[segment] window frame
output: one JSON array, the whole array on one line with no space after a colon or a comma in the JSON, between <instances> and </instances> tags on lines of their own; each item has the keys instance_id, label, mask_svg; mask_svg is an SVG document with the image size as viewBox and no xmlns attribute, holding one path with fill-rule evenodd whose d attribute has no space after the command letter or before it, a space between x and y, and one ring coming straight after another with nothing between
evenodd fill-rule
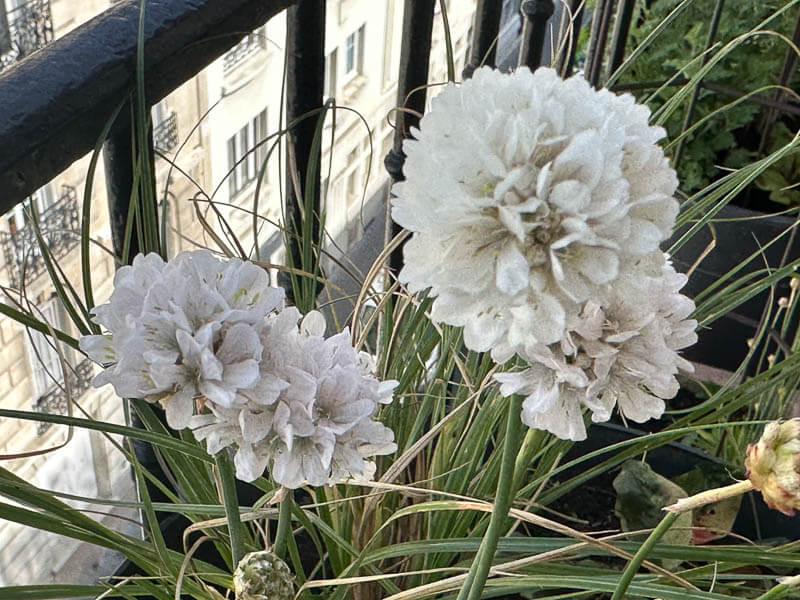
<instances>
[{"instance_id":1,"label":"window frame","mask_svg":"<svg viewBox=\"0 0 800 600\"><path fill-rule=\"evenodd\" d=\"M227 143L228 163L229 195L232 199L241 194L257 177L268 152L267 143L263 143L268 137L268 109L265 107L229 138ZM269 182L268 169L264 173L264 183Z\"/></svg>"},{"instance_id":2,"label":"window frame","mask_svg":"<svg viewBox=\"0 0 800 600\"><path fill-rule=\"evenodd\" d=\"M325 62L324 87L324 97L327 98L335 97L338 90L337 86L338 74L338 47L333 49L330 53L326 55Z\"/></svg>"},{"instance_id":3,"label":"window frame","mask_svg":"<svg viewBox=\"0 0 800 600\"><path fill-rule=\"evenodd\" d=\"M346 37L344 45L343 78L345 83L362 74L364 69L363 65L365 29L366 23L364 23Z\"/></svg>"},{"instance_id":4,"label":"window frame","mask_svg":"<svg viewBox=\"0 0 800 600\"><path fill-rule=\"evenodd\" d=\"M28 328L28 348L29 362L31 369L31 378L35 397L38 398L45 395L55 387L62 384L64 380L64 376L61 359L54 345L55 343L50 337L38 331ZM38 307L41 312L39 316L43 321L49 324L55 329L62 329L62 315L57 297L53 297Z\"/></svg>"}]
</instances>

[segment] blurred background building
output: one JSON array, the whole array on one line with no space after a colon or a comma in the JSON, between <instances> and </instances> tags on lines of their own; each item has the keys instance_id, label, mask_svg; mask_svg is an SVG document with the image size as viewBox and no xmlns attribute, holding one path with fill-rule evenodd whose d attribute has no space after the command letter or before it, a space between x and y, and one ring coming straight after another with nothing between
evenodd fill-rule
<instances>
[{"instance_id":1,"label":"blurred background building","mask_svg":"<svg viewBox=\"0 0 800 600\"><path fill-rule=\"evenodd\" d=\"M281 132L285 127L283 99L285 17L280 15L247 36L231 50L152 108L158 199L168 219L168 254L203 246L215 248L214 235L226 240L231 230L252 257L257 245L262 259L278 265L284 260L280 235L283 189ZM328 112L324 126L322 193L330 251L340 255L357 242L372 219L383 219L389 181L382 162L392 145L403 4L402 0L331 0L327 2L325 92L341 109ZM37 238L34 215L41 235L68 281L80 282L80 228L83 196L91 195L91 267L96 302L103 302L110 294L115 268L110 238L103 168L98 168L92 181L87 182L90 157L86 156L0 219L0 283L3 287L2 303L30 308L53 327L77 336L50 280ZM66 501L110 526L135 533L136 511L113 505L113 501L136 500L129 466L118 446L122 440L98 432L22 420L0 419L0 454L7 458L1 465L40 487L70 495L111 501L106 504L88 503L65 496ZM124 423L123 404L108 386L97 390L90 386L95 367L79 353L5 317L0 317L0 404L1 408L65 414ZM115 569L114 558L80 543L0 520L0 585L90 581ZM0 1L0 69L13 69L16 62L109 8L108 0L8 0ZM447 2L456 70L459 74L467 57L475 0ZM432 84L447 80L444 27L437 8L430 68ZM213 235L202 228L198 213L204 216ZM257 185L260 169L269 155L261 184ZM253 234L254 210L258 226Z\"/></svg>"}]
</instances>

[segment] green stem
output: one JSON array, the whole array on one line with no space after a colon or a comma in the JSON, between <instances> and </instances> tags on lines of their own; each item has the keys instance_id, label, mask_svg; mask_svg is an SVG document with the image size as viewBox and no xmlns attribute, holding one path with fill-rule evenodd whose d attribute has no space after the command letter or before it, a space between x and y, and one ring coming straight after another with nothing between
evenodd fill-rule
<instances>
[{"instance_id":1,"label":"green stem","mask_svg":"<svg viewBox=\"0 0 800 600\"><path fill-rule=\"evenodd\" d=\"M513 486L515 490L519 490L523 479L529 466L530 466L532 457L538 449L539 443L543 432L540 430L529 428L525 436L520 450L515 460Z\"/></svg>"},{"instance_id":2,"label":"green stem","mask_svg":"<svg viewBox=\"0 0 800 600\"><path fill-rule=\"evenodd\" d=\"M651 550L660 539L669 529L681 513L669 512L663 518L659 525L654 529L629 562L624 571L611 600L622 600L635 574Z\"/></svg>"},{"instance_id":3,"label":"green stem","mask_svg":"<svg viewBox=\"0 0 800 600\"><path fill-rule=\"evenodd\" d=\"M519 433L521 425L520 416L523 397L515 395L510 398L502 458L494 505L487 530L456 600L478 600L481 596L507 517L516 493L514 486L514 466L520 448Z\"/></svg>"},{"instance_id":4,"label":"green stem","mask_svg":"<svg viewBox=\"0 0 800 600\"><path fill-rule=\"evenodd\" d=\"M235 477L231 462L226 453L222 451L215 455L215 460L219 473L222 487L223 501L226 514L231 541L232 562L234 571L243 555L243 527L240 516Z\"/></svg>"},{"instance_id":5,"label":"green stem","mask_svg":"<svg viewBox=\"0 0 800 600\"><path fill-rule=\"evenodd\" d=\"M289 534L290 528L293 497L293 491L290 489L285 489L285 494L281 502L279 511L277 531L273 551L280 559L285 559L287 540Z\"/></svg>"}]
</instances>

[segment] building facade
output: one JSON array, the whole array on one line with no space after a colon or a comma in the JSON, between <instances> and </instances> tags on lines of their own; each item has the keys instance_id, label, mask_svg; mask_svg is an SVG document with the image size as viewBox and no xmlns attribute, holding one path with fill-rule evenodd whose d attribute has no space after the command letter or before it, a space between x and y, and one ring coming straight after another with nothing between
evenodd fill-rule
<instances>
[{"instance_id":1,"label":"building facade","mask_svg":"<svg viewBox=\"0 0 800 600\"><path fill-rule=\"evenodd\" d=\"M278 265L283 260L281 234L285 122L281 101L284 66L285 17L280 14L152 108L158 198L168 222L168 255L203 246L219 251L216 241L233 231L247 254ZM392 144L403 0L331 0L327 1L325 93L338 107L325 118L322 193L329 247L344 251L361 236L364 225L386 202L387 177L382 163ZM79 239L81 210L89 161L87 155L0 220L0 283L5 291L1 302L35 314L54 328L79 335L53 285L36 239L42 237L67 282L81 282ZM136 498L130 470L114 436L31 421L0 419L0 466L43 488L90 499L129 500ZM108 386L96 390L89 384L96 368L78 352L0 316L0 408L76 415L117 423L125 422L123 404ZM89 581L109 572L108 561L77 543L0 520L0 585ZM5 0L5 22L0 20L0 71L108 8L109 0ZM92 201L90 262L95 301L103 302L111 292L115 267L111 245L102 168L89 185ZM461 72L468 49L475 0L449 0L449 17L457 73ZM431 57L431 83L446 81L446 54L442 18L436 16ZM120 526L137 513L68 498L77 508L113 514L95 515L110 526ZM196 215L204 214L208 232Z\"/></svg>"}]
</instances>

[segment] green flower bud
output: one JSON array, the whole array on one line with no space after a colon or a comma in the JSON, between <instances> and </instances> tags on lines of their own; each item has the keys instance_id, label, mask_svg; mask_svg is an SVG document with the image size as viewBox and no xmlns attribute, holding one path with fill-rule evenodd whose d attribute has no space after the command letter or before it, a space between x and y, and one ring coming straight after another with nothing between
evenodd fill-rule
<instances>
[{"instance_id":1,"label":"green flower bud","mask_svg":"<svg viewBox=\"0 0 800 600\"><path fill-rule=\"evenodd\" d=\"M259 551L246 554L239 563L233 577L235 596L235 600L294 600L294 590L293 577L289 568L281 559L271 552L267 551Z\"/></svg>"},{"instance_id":2,"label":"green flower bud","mask_svg":"<svg viewBox=\"0 0 800 600\"><path fill-rule=\"evenodd\" d=\"M745 463L748 478L755 489L759 490L768 506L790 516L800 509L800 417L781 422L775 422L767 424L761 437L757 443L748 445Z\"/></svg>"}]
</instances>

